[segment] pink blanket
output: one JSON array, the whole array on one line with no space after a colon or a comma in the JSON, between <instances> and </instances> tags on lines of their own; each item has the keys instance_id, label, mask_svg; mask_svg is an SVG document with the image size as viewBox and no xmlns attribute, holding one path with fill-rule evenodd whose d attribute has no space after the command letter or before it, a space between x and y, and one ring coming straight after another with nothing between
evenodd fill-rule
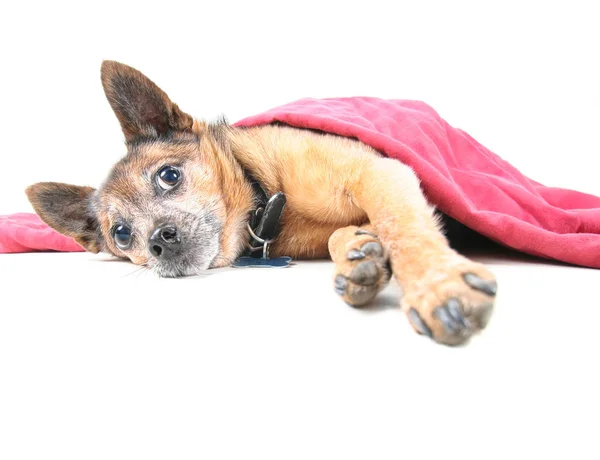
<instances>
[{"instance_id":1,"label":"pink blanket","mask_svg":"<svg viewBox=\"0 0 600 460\"><path fill-rule=\"evenodd\" d=\"M85 250L72 239L62 235L57 232L44 223L36 214L26 213L19 213L5 216L0 216L0 253L18 253L36 251L46 251L50 250L64 252L80 252Z\"/></svg>"},{"instance_id":2,"label":"pink blanket","mask_svg":"<svg viewBox=\"0 0 600 460\"><path fill-rule=\"evenodd\" d=\"M334 99L303 99L242 120L236 124L242 126L260 125L277 121L296 127L309 128L358 139L388 156L399 160L412 167L421 180L423 189L430 201L442 211L471 228L500 243L528 254L589 267L600 268L600 198L575 191L544 186L526 177L505 161L478 143L466 133L450 126L429 106L419 101L391 100L358 97ZM82 250L71 241L36 223L34 228L19 227L23 214L7 224L0 220L0 252L18 252L35 249Z\"/></svg>"}]
</instances>

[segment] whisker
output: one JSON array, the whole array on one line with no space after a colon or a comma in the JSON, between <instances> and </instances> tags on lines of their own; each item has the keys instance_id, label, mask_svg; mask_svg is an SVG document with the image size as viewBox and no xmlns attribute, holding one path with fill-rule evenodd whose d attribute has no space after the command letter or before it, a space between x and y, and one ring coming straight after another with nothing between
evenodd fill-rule
<instances>
[{"instance_id":1,"label":"whisker","mask_svg":"<svg viewBox=\"0 0 600 460\"><path fill-rule=\"evenodd\" d=\"M125 276L138 275L142 273L143 271L147 270L147 267L144 265L135 266L138 267L129 273L123 276Z\"/></svg>"}]
</instances>

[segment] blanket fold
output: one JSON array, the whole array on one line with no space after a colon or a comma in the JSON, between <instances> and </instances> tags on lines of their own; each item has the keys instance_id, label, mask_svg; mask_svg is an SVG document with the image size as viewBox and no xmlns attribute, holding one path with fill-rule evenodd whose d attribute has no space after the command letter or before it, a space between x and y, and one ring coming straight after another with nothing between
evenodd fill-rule
<instances>
[{"instance_id":1,"label":"blanket fold","mask_svg":"<svg viewBox=\"0 0 600 460\"><path fill-rule=\"evenodd\" d=\"M18 253L38 251L81 252L85 250L71 238L58 233L42 221L36 214L30 213L17 213L12 215L0 216L0 253Z\"/></svg>"},{"instance_id":2,"label":"blanket fold","mask_svg":"<svg viewBox=\"0 0 600 460\"><path fill-rule=\"evenodd\" d=\"M600 198L575 191L544 186L525 176L507 162L484 147L462 130L450 126L428 105L420 101L390 100L362 97L328 99L303 99L242 120L235 126L254 126L277 122L300 128L306 128L359 139L389 157L397 159L413 168L429 201L445 213L474 230L495 241L528 254L589 267L600 268ZM83 250L74 241L47 228L36 216L24 214L0 217L0 252L21 252L36 250L78 251Z\"/></svg>"},{"instance_id":3,"label":"blanket fold","mask_svg":"<svg viewBox=\"0 0 600 460\"><path fill-rule=\"evenodd\" d=\"M421 181L422 187L429 200L442 211L472 229L495 241L528 254L589 267L600 268L600 198L579 192L558 188L546 187L520 173L516 168L480 144L465 132L449 125L428 105L420 101L390 100L363 97L330 99L303 99L242 120L237 126L251 126L277 122L297 127L314 129L333 134L356 138L388 156L399 160L412 167Z\"/></svg>"}]
</instances>

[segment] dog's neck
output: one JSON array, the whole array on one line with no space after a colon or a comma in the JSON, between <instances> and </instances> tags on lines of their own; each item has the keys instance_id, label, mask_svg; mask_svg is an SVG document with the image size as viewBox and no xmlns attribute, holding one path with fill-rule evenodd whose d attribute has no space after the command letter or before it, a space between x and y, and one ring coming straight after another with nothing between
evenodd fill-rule
<instances>
[{"instance_id":1,"label":"dog's neck","mask_svg":"<svg viewBox=\"0 0 600 460\"><path fill-rule=\"evenodd\" d=\"M221 196L224 206L222 231L220 238L220 254L212 263L211 268L230 266L247 247L248 237L247 225L250 212L255 208L255 193L242 167L231 152L230 142L224 147L222 141L215 136L206 136L213 139L213 154L206 159L212 163L222 190ZM199 133L206 133L206 123L199 124Z\"/></svg>"},{"instance_id":2,"label":"dog's neck","mask_svg":"<svg viewBox=\"0 0 600 460\"><path fill-rule=\"evenodd\" d=\"M274 172L273 164L270 158L273 152L267 148L268 140L261 135L261 130L249 129L243 129L221 126L214 140L220 147L214 149L215 153L212 159L215 163L215 169L219 175L226 212L220 243L222 249L220 257L214 261L213 266L217 267L229 265L248 248L249 233L248 228L250 217L257 208L264 205L268 198L279 191L279 182ZM224 146L222 140L223 136L227 139ZM206 124L201 127L206 130Z\"/></svg>"},{"instance_id":3,"label":"dog's neck","mask_svg":"<svg viewBox=\"0 0 600 460\"><path fill-rule=\"evenodd\" d=\"M231 134L230 150L235 161L242 170L247 182L253 187L255 206L249 217L248 229L251 236L248 249L243 255L259 258L267 256L269 243L277 238L280 228L280 222L286 199L284 194L279 188L277 183L272 180L272 169L274 164L269 158L273 153L272 146L267 150L268 143L264 144L263 130L248 130L232 128L230 132Z\"/></svg>"},{"instance_id":4,"label":"dog's neck","mask_svg":"<svg viewBox=\"0 0 600 460\"><path fill-rule=\"evenodd\" d=\"M255 179L261 186L267 196L271 196L281 190L281 183L278 177L276 144L271 137L272 131L268 125L263 127L245 128L231 128L230 135L230 140L231 152L236 161L247 174Z\"/></svg>"}]
</instances>

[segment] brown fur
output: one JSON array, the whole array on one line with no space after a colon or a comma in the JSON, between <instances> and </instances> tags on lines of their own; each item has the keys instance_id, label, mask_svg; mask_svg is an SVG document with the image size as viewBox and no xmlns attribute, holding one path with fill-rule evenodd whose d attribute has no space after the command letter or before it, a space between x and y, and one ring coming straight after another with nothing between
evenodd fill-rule
<instances>
[{"instance_id":1,"label":"brown fur","mask_svg":"<svg viewBox=\"0 0 600 460\"><path fill-rule=\"evenodd\" d=\"M103 250L143 265L160 267L149 252L146 242L154 227L166 219L191 219L197 229L214 228L210 235L218 235L218 253L210 261L210 267L226 266L236 259L247 244L246 222L254 204L253 191L244 174L243 168L255 176L269 196L281 190L288 197L280 234L271 249L272 256L287 255L297 259L323 258L331 255L336 264L336 288L344 300L353 305L367 304L386 284L392 271L403 290L402 306L417 330L447 344L461 343L487 324L495 291L493 276L485 268L464 258L450 248L412 170L400 162L382 157L378 152L356 140L283 126L235 128L221 122L212 124L193 119L178 108L157 86L136 70L116 62L104 62L102 69L102 80L107 97L121 124L128 146L128 155L115 166L100 190L47 183L37 184L27 189L27 193L37 213L50 225L60 232L73 237L89 251ZM179 164L185 178L176 194L156 197L151 176L159 167L171 164ZM133 222L134 245L126 251L119 249L112 238L111 229L124 215ZM448 322L448 312L455 313L456 309L439 310L453 304L455 298L460 303L463 322ZM477 287L478 280L493 288L493 292ZM194 267L207 266L207 261L194 259ZM476 281L465 282L465 274L477 275ZM197 231L193 238L210 237ZM189 274L188 268L179 270L176 274ZM206 217L206 222L195 219L201 214Z\"/></svg>"}]
</instances>

